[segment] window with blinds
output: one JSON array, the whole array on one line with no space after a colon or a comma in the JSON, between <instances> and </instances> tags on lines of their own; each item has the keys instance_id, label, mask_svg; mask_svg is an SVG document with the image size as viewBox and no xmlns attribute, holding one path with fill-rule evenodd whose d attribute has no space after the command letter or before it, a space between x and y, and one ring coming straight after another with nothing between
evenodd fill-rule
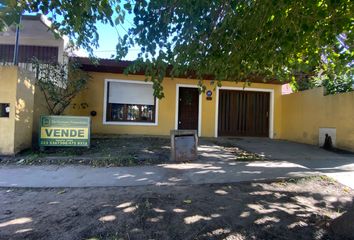
<instances>
[{"instance_id":1,"label":"window with blinds","mask_svg":"<svg viewBox=\"0 0 354 240\"><path fill-rule=\"evenodd\" d=\"M145 83L138 83L122 81L107 81L107 95L106 122L146 122L155 123L155 110L156 100L153 95L153 91L152 84Z\"/></svg>"}]
</instances>

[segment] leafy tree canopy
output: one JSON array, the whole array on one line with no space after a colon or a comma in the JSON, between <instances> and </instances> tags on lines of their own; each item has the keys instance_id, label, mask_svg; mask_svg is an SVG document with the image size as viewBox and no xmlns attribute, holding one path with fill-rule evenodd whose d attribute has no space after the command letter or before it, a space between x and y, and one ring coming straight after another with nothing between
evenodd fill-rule
<instances>
[{"instance_id":1,"label":"leafy tree canopy","mask_svg":"<svg viewBox=\"0 0 354 240\"><path fill-rule=\"evenodd\" d=\"M19 2L23 9L30 12L52 13L63 16L64 20L58 21L54 18L54 28L60 29L71 37L77 37L77 43L86 48L96 46L98 37L95 22L100 21L112 24L122 24L126 13L133 14L134 24L117 43L117 60L125 56L130 48L139 46L141 50L137 62L129 71L144 69L153 82L156 96L163 97L161 82L167 71L173 76L183 75L196 77L202 80L204 75L213 75L216 80L250 81L254 78L288 80L296 80L298 75L326 75L330 80L340 75L352 75L352 65L354 58L354 1L350 0L230 0L201 0L197 1L185 0L163 0L89 1L27 1L19 1L7 0L7 2Z\"/></svg>"},{"instance_id":2,"label":"leafy tree canopy","mask_svg":"<svg viewBox=\"0 0 354 240\"><path fill-rule=\"evenodd\" d=\"M186 74L191 70L200 78L204 75L212 74L219 80L245 80L260 77L265 79L276 78L282 80L296 79L299 74L315 74L338 75L345 74L352 70L351 64L354 57L354 2L349 0L293 0L219 0L183 1L167 0L163 1L155 0L146 1L142 0L127 6L126 9L134 14L134 25L118 46L124 56L128 48L135 45L141 46L141 52L140 59L149 59L149 55L153 55L152 62L164 71L165 63L171 64L176 75L181 73Z\"/></svg>"}]
</instances>

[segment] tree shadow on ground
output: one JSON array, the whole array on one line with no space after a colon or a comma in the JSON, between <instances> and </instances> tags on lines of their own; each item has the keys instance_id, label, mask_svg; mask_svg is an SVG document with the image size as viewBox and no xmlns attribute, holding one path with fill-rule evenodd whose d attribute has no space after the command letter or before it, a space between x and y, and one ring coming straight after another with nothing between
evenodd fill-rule
<instances>
[{"instance_id":1,"label":"tree shadow on ground","mask_svg":"<svg viewBox=\"0 0 354 240\"><path fill-rule=\"evenodd\" d=\"M273 182L257 182L234 184L215 184L165 187L149 186L139 187L66 189L62 192L57 189L17 189L9 191L1 190L0 199L3 204L0 225L0 239L11 239L125 239L334 239L335 235L329 229L333 219L339 217L348 210L354 195L354 191L346 189L341 185L323 177L314 177L305 179L296 179Z\"/></svg>"},{"instance_id":2,"label":"tree shadow on ground","mask_svg":"<svg viewBox=\"0 0 354 240\"><path fill-rule=\"evenodd\" d=\"M218 146L228 146L240 148L247 152L255 154L257 156L262 156L266 159L276 162L285 161L303 166L314 171L320 171L323 173L337 173L354 171L354 153L346 151L327 151L317 146L283 140L263 138L247 137L239 138L229 137L227 138L218 138L213 140Z\"/></svg>"}]
</instances>

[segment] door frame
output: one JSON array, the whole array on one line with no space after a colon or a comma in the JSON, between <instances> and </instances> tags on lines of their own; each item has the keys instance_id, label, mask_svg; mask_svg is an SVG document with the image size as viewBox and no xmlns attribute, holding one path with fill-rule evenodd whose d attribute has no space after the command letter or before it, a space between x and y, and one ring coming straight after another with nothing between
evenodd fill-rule
<instances>
[{"instance_id":1,"label":"door frame","mask_svg":"<svg viewBox=\"0 0 354 240\"><path fill-rule=\"evenodd\" d=\"M178 115L179 107L179 88L199 88L199 86L198 85L180 84L176 84L176 100L175 119L175 130L178 130L178 119L179 113ZM201 120L202 114L202 94L199 94L198 105L198 136L201 136L202 118Z\"/></svg>"},{"instance_id":2,"label":"door frame","mask_svg":"<svg viewBox=\"0 0 354 240\"><path fill-rule=\"evenodd\" d=\"M257 88L229 87L225 87L221 86L223 87L217 87L216 90L216 102L215 121L215 131L214 136L218 138L218 133L219 105L219 90L232 90L245 91L262 92L266 92L270 93L270 100L269 119L269 138L272 139L274 138L274 89L265 89Z\"/></svg>"}]
</instances>

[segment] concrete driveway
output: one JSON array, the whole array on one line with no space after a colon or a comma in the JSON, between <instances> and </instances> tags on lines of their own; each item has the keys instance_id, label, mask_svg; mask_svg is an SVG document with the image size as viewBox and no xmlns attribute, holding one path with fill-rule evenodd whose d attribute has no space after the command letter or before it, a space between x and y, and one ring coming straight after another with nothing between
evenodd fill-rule
<instances>
[{"instance_id":1,"label":"concrete driveway","mask_svg":"<svg viewBox=\"0 0 354 240\"><path fill-rule=\"evenodd\" d=\"M299 143L282 140L275 140L267 138L256 138L248 137L246 138L220 138L218 141L222 143L230 143L248 151L260 154L264 154L268 158L274 160L293 160L291 159L300 160L330 159L337 158L354 158L354 153L338 153L327 151L317 146Z\"/></svg>"},{"instance_id":2,"label":"concrete driveway","mask_svg":"<svg viewBox=\"0 0 354 240\"><path fill-rule=\"evenodd\" d=\"M266 138L222 138L218 141L225 143L232 144L250 152L265 155L267 159L269 159L275 162L283 161L304 167L315 172L318 172L334 178L338 181L354 189L354 153L346 152L335 152L327 151L317 146L281 140L274 140Z\"/></svg>"},{"instance_id":3,"label":"concrete driveway","mask_svg":"<svg viewBox=\"0 0 354 240\"><path fill-rule=\"evenodd\" d=\"M273 179L291 177L298 177L325 174L354 189L354 155L348 154L339 154L326 151L314 146L261 138L234 138L230 139L204 140L200 141L199 152L200 156L198 162L179 164L164 164L153 166L125 167L97 168L85 166L0 166L0 186L5 187L81 187L114 186L161 185L194 184L239 182L244 181ZM233 154L224 150L220 145L225 144L234 145L249 151L266 155L269 160L252 162L240 161L235 161Z\"/></svg>"}]
</instances>

